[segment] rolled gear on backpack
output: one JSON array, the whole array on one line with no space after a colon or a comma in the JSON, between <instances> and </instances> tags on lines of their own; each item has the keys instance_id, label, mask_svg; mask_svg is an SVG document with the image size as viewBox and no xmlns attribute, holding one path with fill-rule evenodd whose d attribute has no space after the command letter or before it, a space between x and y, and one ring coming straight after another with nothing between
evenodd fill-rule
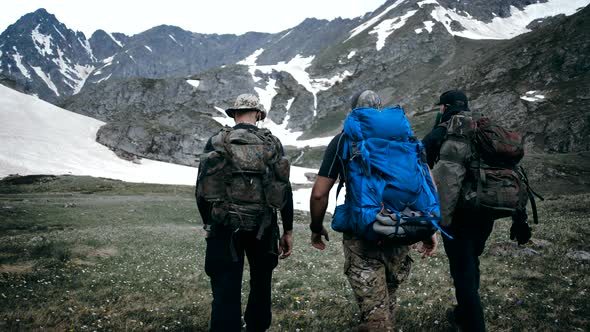
<instances>
[{"instance_id":1,"label":"rolled gear on backpack","mask_svg":"<svg viewBox=\"0 0 590 332\"><path fill-rule=\"evenodd\" d=\"M373 230L376 234L395 240L396 244L404 245L405 244L409 245L429 238L440 228L437 223L441 218L433 214L428 216L423 213L406 209L400 213L395 213L388 209L384 209L376 216L376 220L373 224ZM446 236L450 236L441 230Z\"/></svg>"}]
</instances>

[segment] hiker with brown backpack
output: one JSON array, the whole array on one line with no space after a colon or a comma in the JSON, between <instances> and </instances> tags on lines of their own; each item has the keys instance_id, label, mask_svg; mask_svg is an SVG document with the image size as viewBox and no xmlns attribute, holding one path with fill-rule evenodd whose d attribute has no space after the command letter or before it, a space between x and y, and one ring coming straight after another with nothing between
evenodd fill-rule
<instances>
[{"instance_id":1,"label":"hiker with brown backpack","mask_svg":"<svg viewBox=\"0 0 590 332\"><path fill-rule=\"evenodd\" d=\"M250 274L250 291L244 317L247 331L265 331L271 325L271 285L272 273L279 260L287 257L292 253L293 203L291 186L289 180L289 161L285 158L281 143L269 130L256 127L257 122L266 118L266 112L256 96L251 94L241 94L233 107L226 110L227 115L233 118L237 124L233 127L226 127L209 139L201 156L196 189L197 204L203 220L206 236L205 271L210 278L213 297L209 331L242 331L241 287L245 255L248 259ZM276 211L280 211L283 224L283 234L280 238Z\"/></svg>"},{"instance_id":2,"label":"hiker with brown backpack","mask_svg":"<svg viewBox=\"0 0 590 332\"><path fill-rule=\"evenodd\" d=\"M484 313L479 295L480 275L479 260L496 219L512 216L513 223L510 232L510 238L522 245L531 239L531 228L527 222L526 205L530 198L536 223L537 219L533 196L534 192L529 187L525 172L518 164L524 155L522 137L519 133L507 130L498 125L480 113L471 112L468 107L468 99L462 91L450 90L441 95L437 104L441 106L442 115L433 129L423 140L427 156L427 160L436 182L441 206L442 226L453 238L443 237L444 247L449 260L450 271L455 287L457 304L452 313L455 323L466 331L485 331Z\"/></svg>"}]
</instances>

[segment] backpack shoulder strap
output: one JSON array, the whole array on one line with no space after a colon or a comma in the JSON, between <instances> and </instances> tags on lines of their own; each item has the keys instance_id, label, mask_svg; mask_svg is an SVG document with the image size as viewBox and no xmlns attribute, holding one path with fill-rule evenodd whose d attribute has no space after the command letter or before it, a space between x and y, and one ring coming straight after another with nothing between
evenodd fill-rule
<instances>
[{"instance_id":1,"label":"backpack shoulder strap","mask_svg":"<svg viewBox=\"0 0 590 332\"><path fill-rule=\"evenodd\" d=\"M336 149L336 153L341 163L341 171L339 177L339 183L337 189L336 195L336 199L337 199L342 188L347 180L348 171L347 168L350 159L349 157L352 153L350 144L351 142L350 138L342 130L340 140L343 144L340 150L340 141Z\"/></svg>"},{"instance_id":2,"label":"backpack shoulder strap","mask_svg":"<svg viewBox=\"0 0 590 332\"><path fill-rule=\"evenodd\" d=\"M461 112L451 117L449 121L445 122L447 130L447 135L461 136L471 138L474 132L477 127L477 123L472 114L468 114L464 112Z\"/></svg>"},{"instance_id":3,"label":"backpack shoulder strap","mask_svg":"<svg viewBox=\"0 0 590 332\"><path fill-rule=\"evenodd\" d=\"M221 129L220 129L218 133L212 136L211 141L215 151L221 151L225 150L225 140L226 142L228 136L234 129L226 126Z\"/></svg>"}]
</instances>

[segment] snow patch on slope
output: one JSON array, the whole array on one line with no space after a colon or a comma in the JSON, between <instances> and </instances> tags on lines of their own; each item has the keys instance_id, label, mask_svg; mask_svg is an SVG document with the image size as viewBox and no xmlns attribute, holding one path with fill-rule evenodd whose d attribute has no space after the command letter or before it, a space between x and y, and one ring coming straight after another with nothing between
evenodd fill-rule
<instances>
[{"instance_id":1,"label":"snow patch on slope","mask_svg":"<svg viewBox=\"0 0 590 332\"><path fill-rule=\"evenodd\" d=\"M311 64L315 56L304 57L298 54L288 62L282 61L274 65L257 65L256 62L258 57L265 49L259 49L243 60L239 61L238 64L247 65L254 82L259 83L262 78L255 75L257 71L268 75L275 71L279 72L283 71L288 73L302 86L314 96L314 117L317 113L317 93L327 90L340 81L353 74L347 70L330 78L311 78L309 74L306 70ZM255 90L259 97L263 106L268 112L272 106L272 100L276 94L276 80L269 79L264 89L260 87L255 87ZM286 138L296 140L296 138L302 135L302 132L289 132L284 124L278 125L268 118L266 119L263 126L269 128L274 133L273 128L284 133ZM302 143L303 141L291 144L297 146L304 146L312 144L316 145L327 145L324 139L317 141L311 140L306 142L310 144Z\"/></svg>"},{"instance_id":2,"label":"snow patch on slope","mask_svg":"<svg viewBox=\"0 0 590 332\"><path fill-rule=\"evenodd\" d=\"M262 48L258 49L253 53L249 56L242 60L238 62L237 63L237 64L249 66L255 66L258 56L264 52L264 50L265 49Z\"/></svg>"},{"instance_id":3,"label":"snow patch on slope","mask_svg":"<svg viewBox=\"0 0 590 332\"><path fill-rule=\"evenodd\" d=\"M401 16L390 19L384 20L375 27L369 34L377 34L378 39L376 45L377 52L384 47L387 37L396 30L404 26L408 19L414 15L418 10L412 10Z\"/></svg>"},{"instance_id":4,"label":"snow patch on slope","mask_svg":"<svg viewBox=\"0 0 590 332\"><path fill-rule=\"evenodd\" d=\"M249 70L255 82L260 81L260 77L255 76L255 72L259 71L265 74L271 74L273 70L278 72L282 71L287 72L292 75L294 79L308 91L312 93L314 97L314 111L317 107L317 93L328 89L338 82L340 82L348 76L353 74L347 70L330 78L311 78L309 74L306 70L311 64L315 56L304 57L298 54L288 62L282 61L274 65L256 65L257 56L262 53L263 49L259 49L251 55L237 64L249 65Z\"/></svg>"},{"instance_id":5,"label":"snow patch on slope","mask_svg":"<svg viewBox=\"0 0 590 332\"><path fill-rule=\"evenodd\" d=\"M524 94L526 95L521 96L520 99L530 102L534 102L543 101L545 98L545 96L541 94L537 91L533 90L534 91L529 91Z\"/></svg>"},{"instance_id":6,"label":"snow patch on slope","mask_svg":"<svg viewBox=\"0 0 590 332\"><path fill-rule=\"evenodd\" d=\"M84 66L79 64L75 64L74 67L75 72L76 72L79 79L75 81L75 85L73 88L73 94L78 94L84 85L87 79L95 68L95 67L90 65L86 65Z\"/></svg>"},{"instance_id":7,"label":"snow patch on slope","mask_svg":"<svg viewBox=\"0 0 590 332\"><path fill-rule=\"evenodd\" d=\"M97 84L101 82L109 79L112 75L112 73L107 76L102 78L95 82L97 83L94 84Z\"/></svg>"},{"instance_id":8,"label":"snow patch on slope","mask_svg":"<svg viewBox=\"0 0 590 332\"><path fill-rule=\"evenodd\" d=\"M367 29L379 22L380 19L389 12L404 2L406 0L397 0L397 1L387 8L382 12L376 16L366 22L355 28L350 31L351 35L344 42L348 41L362 32Z\"/></svg>"},{"instance_id":9,"label":"snow patch on slope","mask_svg":"<svg viewBox=\"0 0 590 332\"><path fill-rule=\"evenodd\" d=\"M23 75L24 76L29 79L31 79L31 76L29 72L22 62L22 58L23 58L17 50L16 47L13 47L13 49L16 53L13 56L14 61L15 61L17 67Z\"/></svg>"},{"instance_id":10,"label":"snow patch on slope","mask_svg":"<svg viewBox=\"0 0 590 332\"><path fill-rule=\"evenodd\" d=\"M286 108L288 112L289 109L290 110L291 107L293 102L295 99L294 97L290 99L287 102Z\"/></svg>"},{"instance_id":11,"label":"snow patch on slope","mask_svg":"<svg viewBox=\"0 0 590 332\"><path fill-rule=\"evenodd\" d=\"M277 42L283 39L289 35L293 30L292 28L291 30L290 30L284 34L279 38Z\"/></svg>"},{"instance_id":12,"label":"snow patch on slope","mask_svg":"<svg viewBox=\"0 0 590 332\"><path fill-rule=\"evenodd\" d=\"M52 55L53 53L51 46L51 41L52 37L48 35L45 35L39 32L39 23L32 32L31 36L35 47L41 56Z\"/></svg>"},{"instance_id":13,"label":"snow patch on slope","mask_svg":"<svg viewBox=\"0 0 590 332\"><path fill-rule=\"evenodd\" d=\"M58 96L60 96L60 95L57 88L53 82L52 81L50 75L46 75L40 67L31 66L32 70L33 69L37 76L41 78L48 87L50 89Z\"/></svg>"},{"instance_id":14,"label":"snow patch on slope","mask_svg":"<svg viewBox=\"0 0 590 332\"><path fill-rule=\"evenodd\" d=\"M96 67L89 65L71 64L71 61L66 57L64 57L64 53L58 47L57 51L58 57L51 60L59 67L60 72L64 77L63 82L72 88L73 94L77 94L81 89L85 83L90 74Z\"/></svg>"},{"instance_id":15,"label":"snow patch on slope","mask_svg":"<svg viewBox=\"0 0 590 332\"><path fill-rule=\"evenodd\" d=\"M119 47L123 47L124 46L122 42L118 41L111 33L107 32L106 33Z\"/></svg>"},{"instance_id":16,"label":"snow patch on slope","mask_svg":"<svg viewBox=\"0 0 590 332\"><path fill-rule=\"evenodd\" d=\"M511 15L505 18L495 17L491 22L487 23L482 22L475 19L468 14L465 16L461 15L454 11L438 6L431 12L431 16L437 21L442 23L450 34L471 39L509 39L532 30L525 27L534 20L557 15L564 14L568 16L574 14L579 8L584 7L590 3L590 0L550 0L545 3L537 3L529 5L522 10L512 6L510 8ZM453 31L451 28L452 21L457 21L466 29L462 31Z\"/></svg>"},{"instance_id":17,"label":"snow patch on slope","mask_svg":"<svg viewBox=\"0 0 590 332\"><path fill-rule=\"evenodd\" d=\"M78 38L79 43L81 44L87 53L91 58L91 59L96 60L96 59L93 54L91 47L88 40L84 39L86 40L83 41Z\"/></svg>"},{"instance_id":18,"label":"snow patch on slope","mask_svg":"<svg viewBox=\"0 0 590 332\"><path fill-rule=\"evenodd\" d=\"M264 107L267 112L269 112L271 108L272 104L272 100L276 95L277 94L276 87L276 80L271 78L267 83L266 88L264 89L256 87L254 88L259 97L260 102Z\"/></svg>"},{"instance_id":19,"label":"snow patch on slope","mask_svg":"<svg viewBox=\"0 0 590 332\"><path fill-rule=\"evenodd\" d=\"M186 80L186 82L193 86L193 87L198 88L200 84L200 80Z\"/></svg>"},{"instance_id":20,"label":"snow patch on slope","mask_svg":"<svg viewBox=\"0 0 590 332\"><path fill-rule=\"evenodd\" d=\"M181 46L182 48L183 44L179 42L175 39L173 35L169 34L168 36L177 44Z\"/></svg>"},{"instance_id":21,"label":"snow patch on slope","mask_svg":"<svg viewBox=\"0 0 590 332\"><path fill-rule=\"evenodd\" d=\"M425 1L421 1L417 3L420 8L422 8L424 5L429 4L437 4L439 3L435 0L423 0Z\"/></svg>"},{"instance_id":22,"label":"snow patch on slope","mask_svg":"<svg viewBox=\"0 0 590 332\"><path fill-rule=\"evenodd\" d=\"M66 40L66 38L60 30L56 28L54 24L53 26L54 30L62 37L62 39Z\"/></svg>"},{"instance_id":23,"label":"snow patch on slope","mask_svg":"<svg viewBox=\"0 0 590 332\"><path fill-rule=\"evenodd\" d=\"M433 31L433 27L435 23L432 21L424 21L423 24L424 24L424 28L421 28L415 29L416 34L420 34L423 30L429 31L427 32L430 33Z\"/></svg>"}]
</instances>

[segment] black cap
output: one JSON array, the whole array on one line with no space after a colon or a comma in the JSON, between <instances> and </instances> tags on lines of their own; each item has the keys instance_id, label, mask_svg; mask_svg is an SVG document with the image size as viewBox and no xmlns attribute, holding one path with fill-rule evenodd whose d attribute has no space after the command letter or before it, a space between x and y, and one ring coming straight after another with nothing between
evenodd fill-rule
<instances>
[{"instance_id":1,"label":"black cap","mask_svg":"<svg viewBox=\"0 0 590 332\"><path fill-rule=\"evenodd\" d=\"M439 101L436 105L444 105L459 106L463 106L467 107L468 105L468 100L466 96L462 91L458 90L450 90L441 94Z\"/></svg>"}]
</instances>

